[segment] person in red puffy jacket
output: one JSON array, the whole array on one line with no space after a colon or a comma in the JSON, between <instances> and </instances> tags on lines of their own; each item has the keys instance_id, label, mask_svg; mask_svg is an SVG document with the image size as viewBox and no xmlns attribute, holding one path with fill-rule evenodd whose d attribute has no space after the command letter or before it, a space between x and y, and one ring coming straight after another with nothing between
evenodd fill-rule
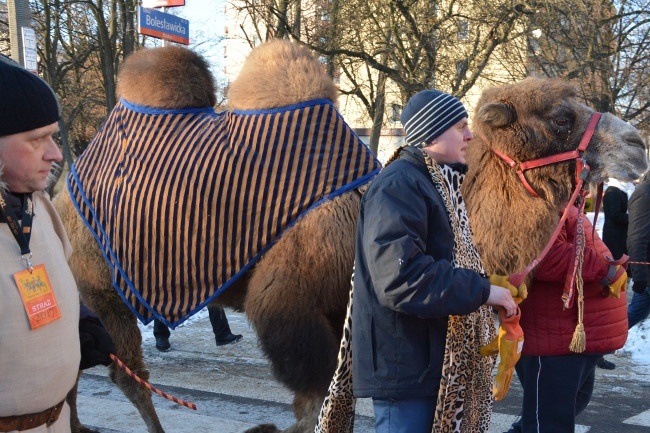
<instances>
[{"instance_id":1,"label":"person in red puffy jacket","mask_svg":"<svg viewBox=\"0 0 650 433\"><path fill-rule=\"evenodd\" d=\"M604 243L592 229L591 222L572 205L569 215L558 237L546 256L536 268L527 299L521 303L521 324L525 337L521 358L515 368L523 389L523 401L521 417L508 432L553 433L574 432L575 418L589 403L593 389L596 365L603 355L624 346L627 336L627 304L624 290L627 277L625 270L619 265L611 264L612 255ZM562 298L567 276L573 269L578 217L582 218L586 240L582 273L584 300L584 313L582 322L584 326L585 346L584 351L577 353L570 349L579 320L579 298L577 288L573 294L573 302L565 309Z\"/></svg>"}]
</instances>

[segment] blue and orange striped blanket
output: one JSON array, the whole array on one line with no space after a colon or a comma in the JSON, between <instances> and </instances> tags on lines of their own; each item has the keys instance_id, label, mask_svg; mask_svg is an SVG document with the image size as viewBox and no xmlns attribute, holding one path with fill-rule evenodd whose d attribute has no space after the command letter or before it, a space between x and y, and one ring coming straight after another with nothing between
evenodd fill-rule
<instances>
[{"instance_id":1,"label":"blue and orange striped blanket","mask_svg":"<svg viewBox=\"0 0 650 433\"><path fill-rule=\"evenodd\" d=\"M69 191L80 214L94 235L111 270L114 287L139 319L146 324L156 317L173 328L209 303L247 270L300 217L324 201L367 183L379 171L380 163L355 134L329 101L318 100L278 109L216 113L211 109L164 110L135 105L123 100L117 104L87 148L74 163L67 181Z\"/></svg>"}]
</instances>

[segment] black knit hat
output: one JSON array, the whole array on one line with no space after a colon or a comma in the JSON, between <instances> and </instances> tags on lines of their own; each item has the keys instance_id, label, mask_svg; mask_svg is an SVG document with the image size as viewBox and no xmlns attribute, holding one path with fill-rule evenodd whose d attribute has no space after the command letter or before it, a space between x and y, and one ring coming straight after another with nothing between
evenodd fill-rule
<instances>
[{"instance_id":1,"label":"black knit hat","mask_svg":"<svg viewBox=\"0 0 650 433\"><path fill-rule=\"evenodd\" d=\"M406 143L418 147L423 147L427 145L433 140L462 119L468 117L467 112L461 101L452 95L435 90L426 90L416 93L408 102L402 112L401 119L406 135Z\"/></svg>"},{"instance_id":2,"label":"black knit hat","mask_svg":"<svg viewBox=\"0 0 650 433\"><path fill-rule=\"evenodd\" d=\"M60 116L58 103L54 93L48 84L36 75L26 70L16 63L3 56L0 56L0 136L4 136L29 131L49 125L58 121Z\"/></svg>"}]
</instances>

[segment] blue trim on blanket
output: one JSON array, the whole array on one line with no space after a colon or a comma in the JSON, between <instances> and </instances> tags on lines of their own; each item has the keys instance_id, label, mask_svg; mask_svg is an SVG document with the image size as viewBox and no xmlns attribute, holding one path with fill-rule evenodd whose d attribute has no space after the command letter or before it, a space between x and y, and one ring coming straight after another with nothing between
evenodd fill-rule
<instances>
[{"instance_id":1,"label":"blue trim on blanket","mask_svg":"<svg viewBox=\"0 0 650 433\"><path fill-rule=\"evenodd\" d=\"M186 114L203 113L218 116L222 115L222 113L216 113L213 107L192 108L182 109L166 109L147 106L129 102L122 98L120 98L120 103L128 109L139 113L146 114L160 115L165 114Z\"/></svg>"},{"instance_id":2,"label":"blue trim on blanket","mask_svg":"<svg viewBox=\"0 0 650 433\"><path fill-rule=\"evenodd\" d=\"M114 276L116 268L111 263L120 263L114 255L114 252L104 228L98 221L94 207L90 203L81 184L76 171L74 162L70 168L69 176L66 180L66 185L72 202L83 221L97 242L99 249L111 271L111 275ZM153 315L149 320L145 319L135 308L130 300L128 300L117 283L117 278L111 277L113 287L124 302L136 317L145 325L151 322L155 317L168 323L165 319L156 312L152 310L132 284L122 268L118 264L117 269L129 288L136 296L140 302L140 304L145 306ZM74 179L80 194L86 206L92 215L95 222L107 244L104 244L93 228L91 224L86 218L77 201L74 199L75 195L70 184L70 177L71 175ZM106 251L110 254L110 259L106 252Z\"/></svg>"},{"instance_id":3,"label":"blue trim on blanket","mask_svg":"<svg viewBox=\"0 0 650 433\"><path fill-rule=\"evenodd\" d=\"M309 107L317 105L329 105L335 108L333 102L327 99L316 99L291 105L273 108L269 109L251 110L231 110L232 113L237 114L249 115L254 114L269 114L290 111L302 108Z\"/></svg>"},{"instance_id":4,"label":"blue trim on blanket","mask_svg":"<svg viewBox=\"0 0 650 433\"><path fill-rule=\"evenodd\" d=\"M219 116L224 113L216 113L213 107L192 108L184 109L166 109L142 105L130 102L120 97L120 103L128 109L139 113L146 114L160 115L165 114L186 114L201 113L212 114ZM268 109L256 110L231 110L231 113L248 115L255 114L268 114L289 111L312 106L324 104L334 106L334 104L329 99L314 99L316 100L307 101L296 104Z\"/></svg>"},{"instance_id":5,"label":"blue trim on blanket","mask_svg":"<svg viewBox=\"0 0 650 433\"><path fill-rule=\"evenodd\" d=\"M282 230L278 234L275 238L264 247L253 258L228 280L211 296L193 310L188 313L186 317L172 325L177 326L204 308L224 291L228 288L254 265L283 235L285 231L291 228L301 220L308 212L326 202L363 185L369 182L372 178L378 174L381 168L379 168L349 183L338 189L329 195L316 202L306 209ZM162 321L169 327L171 326L167 320L163 318L158 319ZM148 308L148 305L143 304Z\"/></svg>"},{"instance_id":6,"label":"blue trim on blanket","mask_svg":"<svg viewBox=\"0 0 650 433\"><path fill-rule=\"evenodd\" d=\"M118 283L116 278L111 278L113 287L126 305L139 320L146 325L156 318L172 330L204 308L244 274L281 238L285 231L291 228L309 212L324 203L356 188L368 182L379 173L381 167L345 185L313 204L302 212L282 230L245 265L202 303L175 322L170 322L154 310L145 300L130 280L114 255L114 252L103 226L99 223L94 209L91 205L76 172L75 163L70 166L70 174L74 179L79 193L84 201L103 237L105 242L97 235L91 224L85 217L83 212L74 198L75 195L70 184L70 176L66 180L67 188L77 212L97 242L103 256L114 277L116 269L125 283L136 297L141 305L153 315L148 319L144 318L126 297ZM110 254L111 261L106 251Z\"/></svg>"}]
</instances>

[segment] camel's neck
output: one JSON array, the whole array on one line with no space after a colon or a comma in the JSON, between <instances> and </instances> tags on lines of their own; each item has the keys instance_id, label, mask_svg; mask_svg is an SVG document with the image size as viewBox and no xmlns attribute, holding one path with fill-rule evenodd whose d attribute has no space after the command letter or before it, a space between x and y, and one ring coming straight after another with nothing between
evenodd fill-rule
<instances>
[{"instance_id":1,"label":"camel's neck","mask_svg":"<svg viewBox=\"0 0 650 433\"><path fill-rule=\"evenodd\" d=\"M468 155L469 172L463 185L463 196L465 197L476 243L487 271L491 273L510 274L521 271L541 252L552 233L559 218L556 208L545 200L533 197L527 192L514 171L489 151Z\"/></svg>"}]
</instances>

